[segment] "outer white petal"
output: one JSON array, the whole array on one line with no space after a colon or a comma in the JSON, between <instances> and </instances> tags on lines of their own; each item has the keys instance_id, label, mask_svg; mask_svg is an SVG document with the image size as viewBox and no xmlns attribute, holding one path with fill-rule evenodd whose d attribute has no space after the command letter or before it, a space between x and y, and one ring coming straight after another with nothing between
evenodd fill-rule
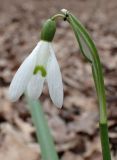
<instances>
[{"instance_id":1,"label":"outer white petal","mask_svg":"<svg viewBox=\"0 0 117 160\"><path fill-rule=\"evenodd\" d=\"M43 85L45 78L40 75L42 74L39 73L37 74L32 76L32 77L28 85L27 89L27 93L30 98L34 99L38 99L42 92L43 86Z\"/></svg>"},{"instance_id":2,"label":"outer white petal","mask_svg":"<svg viewBox=\"0 0 117 160\"><path fill-rule=\"evenodd\" d=\"M49 45L50 43L42 40L40 41L41 43L40 49L37 55L37 64L40 65L44 65L42 66L46 67L48 61L49 55L50 57L49 49Z\"/></svg>"},{"instance_id":3,"label":"outer white petal","mask_svg":"<svg viewBox=\"0 0 117 160\"><path fill-rule=\"evenodd\" d=\"M63 104L63 86L61 74L59 66L55 56L54 51L51 45L49 45L50 51L50 56L47 67L47 79L49 90L50 96L53 102L57 107L61 108Z\"/></svg>"},{"instance_id":4,"label":"outer white petal","mask_svg":"<svg viewBox=\"0 0 117 160\"><path fill-rule=\"evenodd\" d=\"M24 61L16 73L10 85L9 91L8 92L8 96L11 101L15 101L19 99L20 95L21 96L25 89L33 73L34 68L36 63L36 57L38 50L39 52L40 44L42 43L38 43L36 47L34 48L32 52Z\"/></svg>"}]
</instances>

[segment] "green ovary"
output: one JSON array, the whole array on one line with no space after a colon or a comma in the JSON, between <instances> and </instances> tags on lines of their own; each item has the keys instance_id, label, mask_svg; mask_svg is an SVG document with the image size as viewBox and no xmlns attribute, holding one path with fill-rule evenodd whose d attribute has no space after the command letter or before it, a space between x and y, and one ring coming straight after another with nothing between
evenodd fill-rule
<instances>
[{"instance_id":1,"label":"green ovary","mask_svg":"<svg viewBox=\"0 0 117 160\"><path fill-rule=\"evenodd\" d=\"M43 66L39 65L37 65L34 70L33 73L35 76L40 70L42 77L46 77L47 73L46 70Z\"/></svg>"}]
</instances>

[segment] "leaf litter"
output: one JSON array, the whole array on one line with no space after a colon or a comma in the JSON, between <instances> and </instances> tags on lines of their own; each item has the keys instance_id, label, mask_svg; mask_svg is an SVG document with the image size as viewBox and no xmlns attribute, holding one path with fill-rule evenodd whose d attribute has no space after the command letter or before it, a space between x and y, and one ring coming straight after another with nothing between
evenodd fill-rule
<instances>
[{"instance_id":1,"label":"leaf litter","mask_svg":"<svg viewBox=\"0 0 117 160\"><path fill-rule=\"evenodd\" d=\"M46 1L30 0L29 1L23 0L19 1L15 0L9 1L5 0L4 2L0 1L0 46L0 159L8 160L23 160L27 159L34 160L41 160L41 153L38 145L34 127L24 97L19 101L15 103L11 103L7 98L7 91L12 77L23 60L30 52L34 46L34 45L39 39L39 31L44 20L57 11L64 7L72 11L82 22L90 32L98 48L102 63L104 73L106 90L108 111L110 144L113 160L115 160L117 156L117 108L116 110L117 104L117 23L115 20L116 16L116 8L117 4L116 0L111 1L107 0L95 1L91 0L87 1L75 0L69 2L65 1L59 3L58 1L50 0L48 4ZM55 142L58 153L61 160L101 160L101 146L99 136L99 128L98 121L99 117L98 110L98 104L90 67L87 61L81 55L75 38L68 24L64 22L59 21L56 35L53 44L56 51L56 55L60 64L63 78L64 88L64 104L61 110L56 109L50 100L47 87L44 87L44 91L41 99L46 118L47 118L50 129Z\"/></svg>"}]
</instances>

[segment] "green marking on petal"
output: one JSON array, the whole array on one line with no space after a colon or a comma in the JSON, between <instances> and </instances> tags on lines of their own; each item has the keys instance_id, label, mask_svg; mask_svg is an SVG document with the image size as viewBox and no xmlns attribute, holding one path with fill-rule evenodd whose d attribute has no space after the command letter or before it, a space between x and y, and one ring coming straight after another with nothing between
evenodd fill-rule
<instances>
[{"instance_id":1,"label":"green marking on petal","mask_svg":"<svg viewBox=\"0 0 117 160\"><path fill-rule=\"evenodd\" d=\"M33 73L34 75L37 74L40 70L42 77L44 77L48 74L47 73L44 67L40 65L37 65L34 70Z\"/></svg>"}]
</instances>

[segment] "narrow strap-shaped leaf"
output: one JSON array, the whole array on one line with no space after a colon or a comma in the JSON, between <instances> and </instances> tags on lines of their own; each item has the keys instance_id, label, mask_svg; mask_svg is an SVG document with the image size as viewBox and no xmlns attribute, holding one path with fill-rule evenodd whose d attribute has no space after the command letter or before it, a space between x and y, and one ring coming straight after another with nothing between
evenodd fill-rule
<instances>
[{"instance_id":1,"label":"narrow strap-shaped leaf","mask_svg":"<svg viewBox=\"0 0 117 160\"><path fill-rule=\"evenodd\" d=\"M46 120L43 112L41 104L37 101L39 100L33 100L29 99L29 96L28 98L26 94L27 99L29 106L29 110L30 110L33 122L36 128L37 138L40 145L42 155L42 159L45 160L57 160L59 159L56 151L55 148L52 137L50 133L50 131Z\"/></svg>"}]
</instances>

